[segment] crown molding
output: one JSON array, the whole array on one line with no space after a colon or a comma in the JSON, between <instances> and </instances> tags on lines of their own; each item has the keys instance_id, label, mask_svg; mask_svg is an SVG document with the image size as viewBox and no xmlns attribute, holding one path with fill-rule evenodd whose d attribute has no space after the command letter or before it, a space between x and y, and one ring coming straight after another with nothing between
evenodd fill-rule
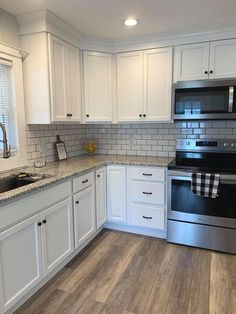
<instances>
[{"instance_id":1,"label":"crown molding","mask_svg":"<svg viewBox=\"0 0 236 314\"><path fill-rule=\"evenodd\" d=\"M135 36L136 37L130 37L118 39L110 39L87 36L83 34L63 20L48 10L44 10L25 14L17 15L16 17L19 24L19 29L20 35L27 35L42 32L48 32L70 43L83 50L88 50L113 53L149 49L160 47L175 46L177 45L226 39L236 38L236 25L214 27L207 29L190 30L190 31L171 33L169 32Z\"/></svg>"}]
</instances>

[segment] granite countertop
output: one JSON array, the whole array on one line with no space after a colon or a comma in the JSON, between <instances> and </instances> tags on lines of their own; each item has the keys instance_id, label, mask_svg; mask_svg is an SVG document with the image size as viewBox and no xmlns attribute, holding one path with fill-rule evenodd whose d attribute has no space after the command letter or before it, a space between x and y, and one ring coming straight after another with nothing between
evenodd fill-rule
<instances>
[{"instance_id":1,"label":"granite countertop","mask_svg":"<svg viewBox=\"0 0 236 314\"><path fill-rule=\"evenodd\" d=\"M40 168L28 167L23 169L24 172L35 174L36 173L45 174L47 178L46 178L34 183L3 193L0 193L0 206L4 205L8 202L43 188L52 184L71 177L93 169L111 164L128 165L149 166L153 166L166 167L174 158L162 157L150 157L134 156L112 155L96 155L94 156L83 156L71 158L64 161L60 161L52 162L46 165L46 167ZM12 171L11 173L5 173L4 176L12 175ZM22 172L19 169L16 173Z\"/></svg>"}]
</instances>

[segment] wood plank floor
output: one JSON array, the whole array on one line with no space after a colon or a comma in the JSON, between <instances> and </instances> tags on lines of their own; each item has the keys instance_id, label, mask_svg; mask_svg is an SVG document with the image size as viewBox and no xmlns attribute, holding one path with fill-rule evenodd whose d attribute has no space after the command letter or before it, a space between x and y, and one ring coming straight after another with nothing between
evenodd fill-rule
<instances>
[{"instance_id":1,"label":"wood plank floor","mask_svg":"<svg viewBox=\"0 0 236 314\"><path fill-rule=\"evenodd\" d=\"M63 313L67 314L82 313L117 313L130 314L134 313L177 314L193 314L197 313L202 314L236 314L236 256L167 243L165 240L114 231L105 230L96 237L89 246L77 256L54 278L19 309L15 313L20 314L39 313L58 314Z\"/></svg>"}]
</instances>

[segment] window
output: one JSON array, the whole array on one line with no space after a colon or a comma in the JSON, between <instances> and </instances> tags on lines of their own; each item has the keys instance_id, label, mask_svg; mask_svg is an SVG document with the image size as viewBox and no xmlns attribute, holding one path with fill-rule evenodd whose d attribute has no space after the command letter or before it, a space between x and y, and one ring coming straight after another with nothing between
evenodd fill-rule
<instances>
[{"instance_id":1,"label":"window","mask_svg":"<svg viewBox=\"0 0 236 314\"><path fill-rule=\"evenodd\" d=\"M2 154L3 148L2 142L0 142L0 172L3 171L14 169L27 165L27 159L26 140L25 127L26 129L25 120L24 102L23 87L22 62L18 49L10 48L0 44L1 51L5 51L0 53L0 122L4 124L7 134L7 139L8 143L11 147L11 154L10 158L3 158ZM2 132L0 128L0 140L2 140Z\"/></svg>"},{"instance_id":2,"label":"window","mask_svg":"<svg viewBox=\"0 0 236 314\"><path fill-rule=\"evenodd\" d=\"M12 153L18 150L17 128L16 113L15 82L14 73L12 69L12 63L0 59L0 122L4 124L7 132L7 138L8 142L11 147ZM2 153L3 145L0 141L0 154ZM0 140L2 139L0 134Z\"/></svg>"}]
</instances>

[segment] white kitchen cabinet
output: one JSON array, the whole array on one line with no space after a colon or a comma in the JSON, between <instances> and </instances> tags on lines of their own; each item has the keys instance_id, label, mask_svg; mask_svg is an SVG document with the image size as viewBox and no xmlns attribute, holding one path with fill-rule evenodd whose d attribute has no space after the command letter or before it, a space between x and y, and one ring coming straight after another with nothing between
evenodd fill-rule
<instances>
[{"instance_id":1,"label":"white kitchen cabinet","mask_svg":"<svg viewBox=\"0 0 236 314\"><path fill-rule=\"evenodd\" d=\"M172 47L167 48L155 49L144 51L144 92L143 113L143 117L145 121L171 121L171 98L172 76Z\"/></svg>"},{"instance_id":2,"label":"white kitchen cabinet","mask_svg":"<svg viewBox=\"0 0 236 314\"><path fill-rule=\"evenodd\" d=\"M210 44L210 57L209 74L209 78L213 79L220 78L225 78L236 77L236 39L231 39L233 40L224 40L212 42Z\"/></svg>"},{"instance_id":3,"label":"white kitchen cabinet","mask_svg":"<svg viewBox=\"0 0 236 314\"><path fill-rule=\"evenodd\" d=\"M9 309L14 304L18 301L38 283L42 278L42 272L41 239L41 228L37 225L40 221L40 215L36 215L13 227L8 229L0 234L0 285L2 285L0 293L2 301L0 304L0 312L3 313Z\"/></svg>"},{"instance_id":4,"label":"white kitchen cabinet","mask_svg":"<svg viewBox=\"0 0 236 314\"><path fill-rule=\"evenodd\" d=\"M27 35L21 37L22 48L29 52L28 56L24 60L23 67L26 113L26 119L28 124L48 124L52 122L77 122L81 120L80 99L81 95L80 88L80 73L79 50L75 47L56 37L46 33L39 33L35 34Z\"/></svg>"},{"instance_id":5,"label":"white kitchen cabinet","mask_svg":"<svg viewBox=\"0 0 236 314\"><path fill-rule=\"evenodd\" d=\"M46 274L53 270L57 266L67 257L72 253L74 247L73 244L73 222L72 218L73 216L71 199L67 199L44 211L41 215L42 228L43 250L44 272Z\"/></svg>"},{"instance_id":6,"label":"white kitchen cabinet","mask_svg":"<svg viewBox=\"0 0 236 314\"><path fill-rule=\"evenodd\" d=\"M107 216L106 196L106 169L104 166L103 168L96 170L96 214L97 228L100 228L106 222Z\"/></svg>"},{"instance_id":7,"label":"white kitchen cabinet","mask_svg":"<svg viewBox=\"0 0 236 314\"><path fill-rule=\"evenodd\" d=\"M139 121L142 120L143 110L143 51L138 51L136 52L130 52L117 54L117 74L116 78L117 94L117 118L119 122Z\"/></svg>"},{"instance_id":8,"label":"white kitchen cabinet","mask_svg":"<svg viewBox=\"0 0 236 314\"><path fill-rule=\"evenodd\" d=\"M166 193L165 172L165 168L149 167L137 167L131 166L127 168L127 220L129 225L157 229L164 232L166 223L165 221L166 215L165 216L166 208Z\"/></svg>"},{"instance_id":9,"label":"white kitchen cabinet","mask_svg":"<svg viewBox=\"0 0 236 314\"><path fill-rule=\"evenodd\" d=\"M221 40L213 42L201 43L187 45L177 46L175 49L175 56L174 60L175 64L174 71L174 77L175 81L185 81L203 79L207 79L230 78L236 76L236 63L235 59L236 49L236 39L229 39L225 40Z\"/></svg>"},{"instance_id":10,"label":"white kitchen cabinet","mask_svg":"<svg viewBox=\"0 0 236 314\"><path fill-rule=\"evenodd\" d=\"M112 55L107 53L91 52L85 51L83 54L83 59L84 91L84 118L86 122L112 122Z\"/></svg>"},{"instance_id":11,"label":"white kitchen cabinet","mask_svg":"<svg viewBox=\"0 0 236 314\"><path fill-rule=\"evenodd\" d=\"M107 166L107 195L108 219L107 217L108 222L126 223L127 219L126 197L127 193L126 188L126 166Z\"/></svg>"},{"instance_id":12,"label":"white kitchen cabinet","mask_svg":"<svg viewBox=\"0 0 236 314\"><path fill-rule=\"evenodd\" d=\"M210 43L198 43L196 44L183 45L175 47L174 66L174 81L185 81L203 79L208 79L209 63L209 59Z\"/></svg>"},{"instance_id":13,"label":"white kitchen cabinet","mask_svg":"<svg viewBox=\"0 0 236 314\"><path fill-rule=\"evenodd\" d=\"M81 245L94 233L96 229L95 224L95 193L94 186L90 186L84 190L74 195L74 218L75 240L75 247L77 248Z\"/></svg>"},{"instance_id":14,"label":"white kitchen cabinet","mask_svg":"<svg viewBox=\"0 0 236 314\"><path fill-rule=\"evenodd\" d=\"M126 53L121 53L117 55L117 114L119 122L152 121L171 121L171 97L172 75L172 49L170 46L169 48L153 49L145 51L130 52Z\"/></svg>"}]
</instances>

